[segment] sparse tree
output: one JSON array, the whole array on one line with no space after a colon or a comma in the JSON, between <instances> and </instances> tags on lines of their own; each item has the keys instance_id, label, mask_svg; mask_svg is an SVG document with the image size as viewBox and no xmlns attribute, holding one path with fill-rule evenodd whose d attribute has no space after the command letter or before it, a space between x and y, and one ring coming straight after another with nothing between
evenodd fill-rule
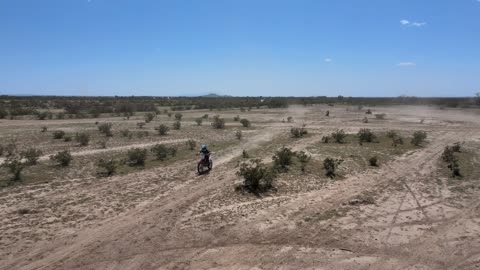
<instances>
[{"instance_id":1,"label":"sparse tree","mask_svg":"<svg viewBox=\"0 0 480 270\"><path fill-rule=\"evenodd\" d=\"M311 156L307 154L303 151L299 151L301 152L296 152L295 154L297 158L300 163L300 167L302 172L304 172L307 165L310 161L311 160Z\"/></svg>"},{"instance_id":2,"label":"sparse tree","mask_svg":"<svg viewBox=\"0 0 480 270\"><path fill-rule=\"evenodd\" d=\"M251 126L251 122L247 119L241 119L240 122L241 123L243 127L249 127Z\"/></svg>"},{"instance_id":3,"label":"sparse tree","mask_svg":"<svg viewBox=\"0 0 480 270\"><path fill-rule=\"evenodd\" d=\"M336 176L336 170L338 167L338 166L344 161L340 159L326 158L323 163L324 168L326 172L326 175L333 178L334 177Z\"/></svg>"},{"instance_id":4,"label":"sparse tree","mask_svg":"<svg viewBox=\"0 0 480 270\"><path fill-rule=\"evenodd\" d=\"M174 147L167 147L166 145L162 144L158 144L153 147L152 147L150 151L154 154L157 160L163 160L168 158L168 155L175 156L176 154L177 149Z\"/></svg>"},{"instance_id":5,"label":"sparse tree","mask_svg":"<svg viewBox=\"0 0 480 270\"><path fill-rule=\"evenodd\" d=\"M144 119L145 117L145 122L148 123L149 123L155 118L155 114L151 112L149 112L145 114Z\"/></svg>"},{"instance_id":6,"label":"sparse tree","mask_svg":"<svg viewBox=\"0 0 480 270\"><path fill-rule=\"evenodd\" d=\"M113 159L101 159L97 162L97 166L99 169L98 174L99 176L108 177L114 174L115 174L116 171L118 166L117 161Z\"/></svg>"},{"instance_id":7,"label":"sparse tree","mask_svg":"<svg viewBox=\"0 0 480 270\"><path fill-rule=\"evenodd\" d=\"M302 127L303 128L291 128L290 133L291 131L291 133L294 138L298 138L302 137L307 134L308 134L308 133L306 129Z\"/></svg>"},{"instance_id":8,"label":"sparse tree","mask_svg":"<svg viewBox=\"0 0 480 270\"><path fill-rule=\"evenodd\" d=\"M225 120L218 115L215 115L213 118L212 126L216 129L223 129L225 126Z\"/></svg>"},{"instance_id":9,"label":"sparse tree","mask_svg":"<svg viewBox=\"0 0 480 270\"><path fill-rule=\"evenodd\" d=\"M26 164L29 165L36 165L37 163L37 162L42 154L42 151L33 147L21 152L21 157L26 159Z\"/></svg>"},{"instance_id":10,"label":"sparse tree","mask_svg":"<svg viewBox=\"0 0 480 270\"><path fill-rule=\"evenodd\" d=\"M289 166L292 164L292 157L293 159L295 153L289 148L285 147L282 147L282 148L275 152L275 154L272 158L274 165L275 168L287 171Z\"/></svg>"},{"instance_id":11,"label":"sparse tree","mask_svg":"<svg viewBox=\"0 0 480 270\"><path fill-rule=\"evenodd\" d=\"M177 122L176 120L173 124L173 129L176 130L180 130L181 128L181 122L177 120Z\"/></svg>"},{"instance_id":12,"label":"sparse tree","mask_svg":"<svg viewBox=\"0 0 480 270\"><path fill-rule=\"evenodd\" d=\"M415 131L412 138L411 143L416 146L420 146L426 139L427 137L427 133L423 131Z\"/></svg>"},{"instance_id":13,"label":"sparse tree","mask_svg":"<svg viewBox=\"0 0 480 270\"><path fill-rule=\"evenodd\" d=\"M75 134L75 139L79 144L81 146L87 146L89 143L90 139L90 135L88 133L84 132L80 132Z\"/></svg>"},{"instance_id":14,"label":"sparse tree","mask_svg":"<svg viewBox=\"0 0 480 270\"><path fill-rule=\"evenodd\" d=\"M127 152L127 164L130 166L144 166L147 156L147 150L145 149L139 148L135 148L130 150Z\"/></svg>"},{"instance_id":15,"label":"sparse tree","mask_svg":"<svg viewBox=\"0 0 480 270\"><path fill-rule=\"evenodd\" d=\"M107 137L112 137L113 135L111 130L112 128L112 124L110 123L103 123L99 125L98 124L98 128L99 132L103 134Z\"/></svg>"},{"instance_id":16,"label":"sparse tree","mask_svg":"<svg viewBox=\"0 0 480 270\"><path fill-rule=\"evenodd\" d=\"M170 130L169 127L163 124L161 124L158 129L159 135L163 136L168 134L166 133Z\"/></svg>"},{"instance_id":17,"label":"sparse tree","mask_svg":"<svg viewBox=\"0 0 480 270\"><path fill-rule=\"evenodd\" d=\"M70 151L67 150L61 151L54 155L51 155L49 159L57 163L57 165L62 166L60 167L65 167L69 166L69 165L73 159L72 155L71 155Z\"/></svg>"},{"instance_id":18,"label":"sparse tree","mask_svg":"<svg viewBox=\"0 0 480 270\"><path fill-rule=\"evenodd\" d=\"M373 132L369 129L362 128L357 134L360 143L367 142L373 142L373 140L377 137L372 133Z\"/></svg>"},{"instance_id":19,"label":"sparse tree","mask_svg":"<svg viewBox=\"0 0 480 270\"><path fill-rule=\"evenodd\" d=\"M253 193L258 194L266 191L272 188L272 184L275 177L275 175L272 170L262 163L260 159L252 160L253 161L243 163L240 165L240 169L236 174L239 176L244 178L243 188Z\"/></svg>"},{"instance_id":20,"label":"sparse tree","mask_svg":"<svg viewBox=\"0 0 480 270\"><path fill-rule=\"evenodd\" d=\"M332 138L334 139L336 143L344 143L347 135L345 133L343 129L337 129L336 131L331 134Z\"/></svg>"}]
</instances>

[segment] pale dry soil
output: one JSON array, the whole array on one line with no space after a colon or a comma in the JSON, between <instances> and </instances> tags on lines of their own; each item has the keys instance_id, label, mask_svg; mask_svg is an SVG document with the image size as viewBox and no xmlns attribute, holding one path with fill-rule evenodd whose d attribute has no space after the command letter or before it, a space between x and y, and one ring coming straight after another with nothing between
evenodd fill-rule
<instances>
[{"instance_id":1,"label":"pale dry soil","mask_svg":"<svg viewBox=\"0 0 480 270\"><path fill-rule=\"evenodd\" d=\"M385 121L369 116L369 123L360 123L365 113L352 108L323 106L303 107L293 106L286 110L252 110L241 115L253 121L254 126L239 143L221 149L215 155L214 171L202 176L196 175L194 158L107 178L84 177L5 187L0 192L0 269L476 269L480 268L480 182L479 175L480 119L477 112L408 106L382 108L374 107L374 113L387 113ZM390 157L378 167L348 169L349 160L345 162L337 179L323 177L317 166L307 167L307 173L292 172L281 174L274 184L277 189L259 196L234 190L241 180L235 173L243 148L268 161L276 147L286 143L295 150L304 150L313 153L313 160L323 158L321 151L311 148L320 145L321 137L339 128L354 134L361 128L371 128L375 133L395 129L406 137L416 130L425 130L428 134L428 143ZM462 142L464 177L452 179L440 158L444 147L457 141ZM3 121L0 126L6 137L22 130L38 130L36 121ZM291 127L306 123L310 136L294 140L286 137ZM193 137L205 126L187 128L188 133L167 140L181 140ZM151 136L143 141L135 140L129 143L147 146L159 139ZM129 145L128 141L114 142L111 152ZM96 155L96 150L78 150L77 155ZM192 119L205 112L190 112L184 117ZM223 116L231 118L240 112L222 111ZM289 116L294 116L295 123L281 123ZM227 128L237 129L237 123L229 122ZM69 124L50 121L51 126ZM71 123L73 129L86 123ZM330 117L323 116L326 109L331 111Z\"/></svg>"}]
</instances>

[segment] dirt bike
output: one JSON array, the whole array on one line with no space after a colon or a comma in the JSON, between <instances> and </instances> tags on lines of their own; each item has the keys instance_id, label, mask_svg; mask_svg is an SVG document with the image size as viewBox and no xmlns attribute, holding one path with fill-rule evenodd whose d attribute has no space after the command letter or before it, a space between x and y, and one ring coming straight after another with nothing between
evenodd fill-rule
<instances>
[{"instance_id":1,"label":"dirt bike","mask_svg":"<svg viewBox=\"0 0 480 270\"><path fill-rule=\"evenodd\" d=\"M211 153L207 154L208 156L208 162L204 153L200 153L200 159L197 165L197 168L198 174L202 174L206 172L211 170L213 166L213 160L211 156Z\"/></svg>"}]
</instances>

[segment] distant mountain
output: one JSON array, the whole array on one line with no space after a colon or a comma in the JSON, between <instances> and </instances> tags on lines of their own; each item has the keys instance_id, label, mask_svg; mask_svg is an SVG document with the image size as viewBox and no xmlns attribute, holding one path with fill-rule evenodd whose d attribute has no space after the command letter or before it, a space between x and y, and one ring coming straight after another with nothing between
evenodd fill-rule
<instances>
[{"instance_id":1,"label":"distant mountain","mask_svg":"<svg viewBox=\"0 0 480 270\"><path fill-rule=\"evenodd\" d=\"M199 96L202 97L231 97L228 95L219 95L215 93L208 93L210 94Z\"/></svg>"}]
</instances>

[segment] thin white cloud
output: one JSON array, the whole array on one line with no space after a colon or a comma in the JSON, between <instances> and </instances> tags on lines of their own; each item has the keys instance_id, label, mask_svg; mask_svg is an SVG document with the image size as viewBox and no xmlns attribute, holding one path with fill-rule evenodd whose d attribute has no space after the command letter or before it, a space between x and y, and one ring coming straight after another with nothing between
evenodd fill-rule
<instances>
[{"instance_id":1,"label":"thin white cloud","mask_svg":"<svg viewBox=\"0 0 480 270\"><path fill-rule=\"evenodd\" d=\"M415 22L404 19L400 20L400 22L402 25L408 26L421 27L422 27L426 25L428 23L424 22ZM480 0L476 0L479 1L480 1Z\"/></svg>"},{"instance_id":2,"label":"thin white cloud","mask_svg":"<svg viewBox=\"0 0 480 270\"><path fill-rule=\"evenodd\" d=\"M332 62L332 59L330 58L325 58L324 61L328 63Z\"/></svg>"},{"instance_id":3,"label":"thin white cloud","mask_svg":"<svg viewBox=\"0 0 480 270\"><path fill-rule=\"evenodd\" d=\"M416 66L416 63L414 62L401 62L397 64L397 66L404 67L411 67Z\"/></svg>"}]
</instances>

